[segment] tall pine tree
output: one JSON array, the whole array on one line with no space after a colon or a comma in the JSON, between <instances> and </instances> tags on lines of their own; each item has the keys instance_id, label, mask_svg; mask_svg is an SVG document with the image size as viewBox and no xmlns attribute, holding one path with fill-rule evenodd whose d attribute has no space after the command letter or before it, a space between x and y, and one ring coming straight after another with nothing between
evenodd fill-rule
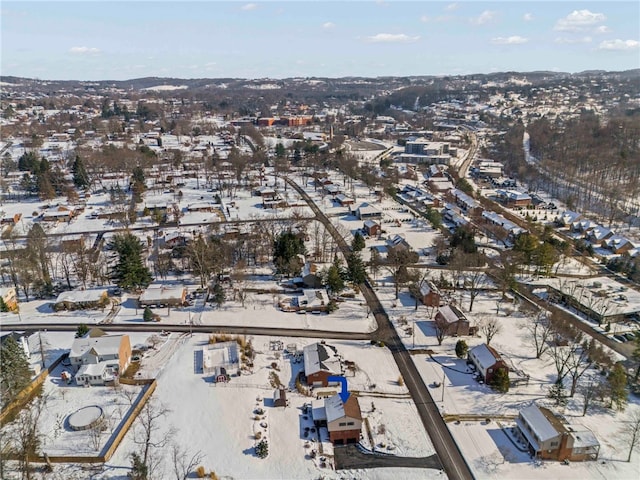
<instances>
[{"instance_id":1,"label":"tall pine tree","mask_svg":"<svg viewBox=\"0 0 640 480\"><path fill-rule=\"evenodd\" d=\"M0 347L0 396L3 406L13 400L20 391L30 383L31 373L27 357L24 350L13 337L9 335L4 341Z\"/></svg>"},{"instance_id":2,"label":"tall pine tree","mask_svg":"<svg viewBox=\"0 0 640 480\"><path fill-rule=\"evenodd\" d=\"M79 188L86 188L90 186L90 181L83 161L80 157L76 155L74 162L71 169L73 174L73 181L75 186Z\"/></svg>"},{"instance_id":3,"label":"tall pine tree","mask_svg":"<svg viewBox=\"0 0 640 480\"><path fill-rule=\"evenodd\" d=\"M112 273L114 280L119 287L126 289L132 289L142 287L146 287L151 281L151 274L148 268L144 264L142 258L143 249L140 240L133 234L128 232L115 235L110 244L113 249L117 252L119 258L117 263L114 267Z\"/></svg>"}]
</instances>

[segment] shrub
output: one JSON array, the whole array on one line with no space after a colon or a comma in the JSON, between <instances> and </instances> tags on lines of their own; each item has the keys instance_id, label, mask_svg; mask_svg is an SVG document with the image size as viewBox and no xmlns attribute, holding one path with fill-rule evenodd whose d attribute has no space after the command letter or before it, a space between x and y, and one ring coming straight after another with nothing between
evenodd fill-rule
<instances>
[{"instance_id":1,"label":"shrub","mask_svg":"<svg viewBox=\"0 0 640 480\"><path fill-rule=\"evenodd\" d=\"M145 307L143 314L143 321L145 322L149 322L153 320L153 313L149 306Z\"/></svg>"},{"instance_id":2,"label":"shrub","mask_svg":"<svg viewBox=\"0 0 640 480\"><path fill-rule=\"evenodd\" d=\"M404 384L404 380L401 374L398 378L397 382L399 386L404 386L405 382Z\"/></svg>"},{"instance_id":3,"label":"shrub","mask_svg":"<svg viewBox=\"0 0 640 480\"><path fill-rule=\"evenodd\" d=\"M468 350L468 346L465 340L461 339L457 341L455 348L456 356L461 359L466 357Z\"/></svg>"},{"instance_id":4,"label":"shrub","mask_svg":"<svg viewBox=\"0 0 640 480\"><path fill-rule=\"evenodd\" d=\"M268 443L266 439L262 439L256 446L255 449L256 455L260 458L266 458L268 455L269 451L268 447Z\"/></svg>"}]
</instances>

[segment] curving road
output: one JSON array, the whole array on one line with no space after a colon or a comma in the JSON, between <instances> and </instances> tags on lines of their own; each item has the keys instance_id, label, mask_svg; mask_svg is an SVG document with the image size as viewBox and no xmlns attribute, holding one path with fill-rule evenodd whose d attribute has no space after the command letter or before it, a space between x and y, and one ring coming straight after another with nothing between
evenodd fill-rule
<instances>
[{"instance_id":1,"label":"curving road","mask_svg":"<svg viewBox=\"0 0 640 480\"><path fill-rule=\"evenodd\" d=\"M378 340L384 342L391 352L417 408L419 414L444 469L450 479L472 479L473 475L445 423L435 402L420 375L410 355L398 335L376 294L368 282L359 286L379 327L373 336ZM291 187L299 193L313 211L318 219L332 236L346 259L351 250L349 246L333 225L304 190L288 177L284 177Z\"/></svg>"}]
</instances>

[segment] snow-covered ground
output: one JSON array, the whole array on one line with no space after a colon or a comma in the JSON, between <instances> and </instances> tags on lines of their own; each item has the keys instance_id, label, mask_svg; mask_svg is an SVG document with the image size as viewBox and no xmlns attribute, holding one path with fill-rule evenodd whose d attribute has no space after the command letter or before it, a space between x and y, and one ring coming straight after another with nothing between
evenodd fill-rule
<instances>
[{"instance_id":1,"label":"snow-covered ground","mask_svg":"<svg viewBox=\"0 0 640 480\"><path fill-rule=\"evenodd\" d=\"M270 350L271 340L279 340L290 349L292 343L299 350L313 341L304 339L257 337L249 338L256 352L253 369L231 379L228 384L216 384L198 368L197 354L207 342L208 335L179 336L172 346L170 339L157 347L158 351L171 350L157 374L158 386L150 401L167 409L160 424L159 438L171 432L171 443L186 446L191 455L199 451L204 455L201 464L217 473L220 478L346 478L390 478L398 474L407 479L443 478L439 471L416 469L394 469L345 471L333 471L333 450L330 443L318 441L317 432L305 435L305 428L312 425L301 409L313 398L295 392L295 378L303 363L280 351ZM349 390L358 393L363 416L369 419L376 450L400 456L430 456L434 450L405 387L398 383L399 373L389 351L366 342L329 341L345 359L356 363L356 374L347 374ZM94 454L95 450L87 432L72 432L63 425L66 416L86 405L101 405L114 425L129 406L129 395L111 387L82 387L61 384L58 369L45 381L45 392L49 398L42 432L45 436L45 452L52 454ZM130 466L130 453L137 450L134 427L126 436L113 458L97 478L124 478ZM269 380L270 373L276 373L287 389L288 408L275 408L272 403L273 389ZM72 344L73 333L49 333L45 334L47 345L56 349ZM261 460L254 453L256 428L269 437L269 456ZM84 478L79 466L54 465L54 478ZM171 467L166 450L162 455L161 465L153 478L170 478ZM150 350L142 358L141 372L155 370L154 353ZM146 342L145 336L137 333L131 344ZM257 407L265 411L256 422L255 415ZM309 456L312 449L320 453L314 459Z\"/></svg>"}]
</instances>

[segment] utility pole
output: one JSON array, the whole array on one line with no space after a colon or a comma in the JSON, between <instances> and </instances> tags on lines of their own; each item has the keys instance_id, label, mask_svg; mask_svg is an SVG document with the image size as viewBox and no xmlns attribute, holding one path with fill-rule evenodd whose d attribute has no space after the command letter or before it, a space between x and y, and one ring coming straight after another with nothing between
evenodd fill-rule
<instances>
[{"instance_id":1,"label":"utility pole","mask_svg":"<svg viewBox=\"0 0 640 480\"><path fill-rule=\"evenodd\" d=\"M43 370L45 367L45 360L43 344L42 339L42 331L39 330L38 332L39 340L39 346L41 358L42 366Z\"/></svg>"},{"instance_id":2,"label":"utility pole","mask_svg":"<svg viewBox=\"0 0 640 480\"><path fill-rule=\"evenodd\" d=\"M445 384L445 374L443 369L442 389L441 402L444 402L444 398Z\"/></svg>"}]
</instances>

